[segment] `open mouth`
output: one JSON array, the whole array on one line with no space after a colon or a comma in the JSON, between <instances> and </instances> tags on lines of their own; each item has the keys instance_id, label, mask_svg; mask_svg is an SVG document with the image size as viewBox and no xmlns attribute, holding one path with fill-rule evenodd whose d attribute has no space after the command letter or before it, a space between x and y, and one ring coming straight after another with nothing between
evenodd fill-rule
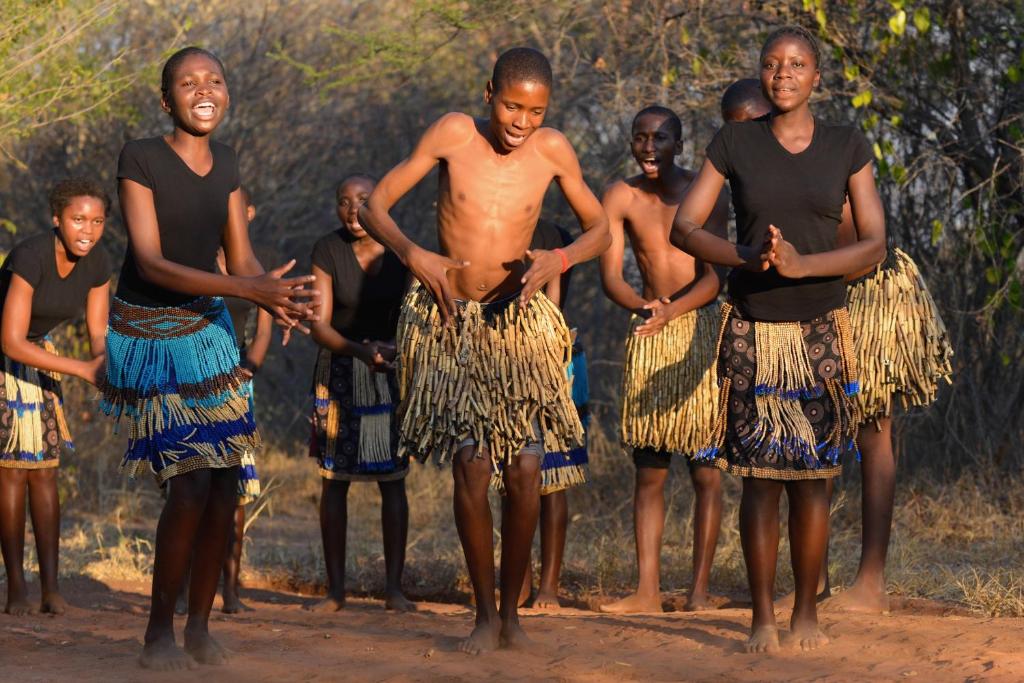
<instances>
[{"instance_id":1,"label":"open mouth","mask_svg":"<svg viewBox=\"0 0 1024 683\"><path fill-rule=\"evenodd\" d=\"M506 145L513 148L521 145L525 140L527 136L524 134L515 133L506 129L504 132L504 137Z\"/></svg>"},{"instance_id":2,"label":"open mouth","mask_svg":"<svg viewBox=\"0 0 1024 683\"><path fill-rule=\"evenodd\" d=\"M639 164L643 173L648 175L657 173L660 165L658 159L652 157L650 158L640 159Z\"/></svg>"},{"instance_id":3,"label":"open mouth","mask_svg":"<svg viewBox=\"0 0 1024 683\"><path fill-rule=\"evenodd\" d=\"M201 120L212 120L216 114L216 106L211 102L205 101L197 104L192 107L192 111L196 117Z\"/></svg>"},{"instance_id":4,"label":"open mouth","mask_svg":"<svg viewBox=\"0 0 1024 683\"><path fill-rule=\"evenodd\" d=\"M89 249L94 245L94 241L90 239L79 239L75 240L74 244L81 249Z\"/></svg>"}]
</instances>

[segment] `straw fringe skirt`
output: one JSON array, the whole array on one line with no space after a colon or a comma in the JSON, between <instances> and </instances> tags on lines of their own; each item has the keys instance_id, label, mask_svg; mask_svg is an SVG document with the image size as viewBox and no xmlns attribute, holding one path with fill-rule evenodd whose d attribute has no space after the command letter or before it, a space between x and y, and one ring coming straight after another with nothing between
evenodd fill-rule
<instances>
[{"instance_id":1,"label":"straw fringe skirt","mask_svg":"<svg viewBox=\"0 0 1024 683\"><path fill-rule=\"evenodd\" d=\"M632 332L646 320L633 315L627 338L621 397L621 438L625 446L635 448L645 447L692 457L710 440L719 401L719 393L715 364L717 353L716 343L721 316L716 302L671 320L658 335L637 338Z\"/></svg>"},{"instance_id":2,"label":"straw fringe skirt","mask_svg":"<svg viewBox=\"0 0 1024 683\"><path fill-rule=\"evenodd\" d=\"M3 357L3 376L0 382L0 443L3 447L0 453L0 468L38 469L57 467L63 449L74 450L63 410L60 376ZM51 353L56 353L54 346L48 339L38 344Z\"/></svg>"},{"instance_id":3,"label":"straw fringe skirt","mask_svg":"<svg viewBox=\"0 0 1024 683\"><path fill-rule=\"evenodd\" d=\"M946 328L916 264L904 251L895 248L892 266L879 265L874 272L848 285L848 305L861 379L861 390L857 398L863 420L870 421L892 416L894 396L898 398L904 409L915 406L925 406L934 401L941 381L950 382L952 350Z\"/></svg>"},{"instance_id":4,"label":"straw fringe skirt","mask_svg":"<svg viewBox=\"0 0 1024 683\"><path fill-rule=\"evenodd\" d=\"M245 451L255 452L261 443L252 414L247 379L239 367L239 356L228 312L221 298L201 297L175 307L143 307L114 298L107 338L107 382L103 389L102 409L120 422L127 417L129 429L128 449L122 462L122 471L133 477L150 470L161 483L176 475L203 468L227 468L239 465Z\"/></svg>"},{"instance_id":5,"label":"straw fringe skirt","mask_svg":"<svg viewBox=\"0 0 1024 683\"><path fill-rule=\"evenodd\" d=\"M496 303L458 302L458 310L447 326L442 326L435 301L421 285L416 285L406 297L398 324L399 380L402 401L400 435L401 451L422 460L433 459L440 464L450 459L459 445L472 438L482 454L488 454L497 472L499 463L508 463L528 444L540 439L545 453L567 453L584 445L583 428L572 400L568 371L571 349L571 336L559 309L540 292L521 308L516 296Z\"/></svg>"},{"instance_id":6,"label":"straw fringe skirt","mask_svg":"<svg viewBox=\"0 0 1024 683\"><path fill-rule=\"evenodd\" d=\"M336 356L322 348L318 355L314 376L313 434L310 444L310 456L317 459L321 477L328 479L351 481L391 481L404 478L408 472L408 456L398 456L398 435L394 399L397 394L397 385L394 373L373 373L365 363L348 356Z\"/></svg>"},{"instance_id":7,"label":"straw fringe skirt","mask_svg":"<svg viewBox=\"0 0 1024 683\"><path fill-rule=\"evenodd\" d=\"M767 322L746 320L732 305L723 306L718 367L721 390L717 419L709 445L696 457L738 476L780 480L818 479L839 475L843 456L856 453L856 432L860 422L856 403L852 398L858 391L858 372L847 310L843 307L803 322Z\"/></svg>"}]
</instances>

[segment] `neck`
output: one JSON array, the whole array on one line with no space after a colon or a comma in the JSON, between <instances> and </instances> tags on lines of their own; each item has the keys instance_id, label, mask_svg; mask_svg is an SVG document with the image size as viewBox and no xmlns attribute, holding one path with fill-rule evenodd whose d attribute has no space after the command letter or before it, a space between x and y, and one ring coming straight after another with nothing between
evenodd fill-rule
<instances>
[{"instance_id":1,"label":"neck","mask_svg":"<svg viewBox=\"0 0 1024 683\"><path fill-rule=\"evenodd\" d=\"M209 150L209 135L195 135L175 125L173 132L165 138L171 146L178 150L189 153L202 153Z\"/></svg>"},{"instance_id":2,"label":"neck","mask_svg":"<svg viewBox=\"0 0 1024 683\"><path fill-rule=\"evenodd\" d=\"M773 129L777 131L793 131L805 128L809 126L813 126L813 116L810 111L809 107L806 102L796 108L788 112L781 112L774 110L771 116L771 124Z\"/></svg>"},{"instance_id":3,"label":"neck","mask_svg":"<svg viewBox=\"0 0 1024 683\"><path fill-rule=\"evenodd\" d=\"M71 265L77 262L78 257L70 253L66 247L58 231L54 229L55 250L56 258L59 265Z\"/></svg>"},{"instance_id":4,"label":"neck","mask_svg":"<svg viewBox=\"0 0 1024 683\"><path fill-rule=\"evenodd\" d=\"M657 178L652 181L653 187L657 192L662 193L670 191L676 184L683 174L683 169L678 166L673 162L664 172L660 172Z\"/></svg>"}]
</instances>

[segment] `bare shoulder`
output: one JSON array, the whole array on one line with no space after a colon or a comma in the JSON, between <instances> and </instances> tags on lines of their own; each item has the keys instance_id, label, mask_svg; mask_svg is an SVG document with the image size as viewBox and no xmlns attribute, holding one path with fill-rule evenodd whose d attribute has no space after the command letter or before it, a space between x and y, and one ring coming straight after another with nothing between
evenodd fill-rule
<instances>
[{"instance_id":1,"label":"bare shoulder","mask_svg":"<svg viewBox=\"0 0 1024 683\"><path fill-rule=\"evenodd\" d=\"M616 208L620 209L628 205L632 198L635 192L635 187L634 178L624 178L609 183L606 187L603 196L603 201L608 208Z\"/></svg>"},{"instance_id":2,"label":"bare shoulder","mask_svg":"<svg viewBox=\"0 0 1024 683\"><path fill-rule=\"evenodd\" d=\"M459 112L450 112L442 116L434 122L423 137L423 141L438 151L450 150L469 143L478 132L475 120L469 115Z\"/></svg>"},{"instance_id":3,"label":"bare shoulder","mask_svg":"<svg viewBox=\"0 0 1024 683\"><path fill-rule=\"evenodd\" d=\"M554 128L542 127L535 132L532 137L536 148L543 156L557 165L568 161L576 161L576 153L568 138L560 131Z\"/></svg>"}]
</instances>

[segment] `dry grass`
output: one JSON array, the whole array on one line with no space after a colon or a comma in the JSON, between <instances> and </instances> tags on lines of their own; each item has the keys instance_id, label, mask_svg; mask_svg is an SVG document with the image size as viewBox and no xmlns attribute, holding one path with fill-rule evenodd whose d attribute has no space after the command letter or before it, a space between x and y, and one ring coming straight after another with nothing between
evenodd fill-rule
<instances>
[{"instance_id":1,"label":"dry grass","mask_svg":"<svg viewBox=\"0 0 1024 683\"><path fill-rule=\"evenodd\" d=\"M1024 576L1020 564L1024 534L1024 479L1018 474L1003 476L996 469L979 466L953 476L901 467L888 577L890 591L901 596L945 601L990 616L1024 616ZM78 449L81 456L61 473L65 501L62 571L98 579L145 579L151 570L152 540L162 500L152 480L125 482L116 473L120 440L90 432ZM632 522L633 465L612 440L599 413L591 431L592 484L570 493L571 524L563 576L563 595L581 607L630 591L635 580ZM260 466L264 481L274 480L264 508L252 522L247 544L244 577L249 583L290 588L312 594L323 589L322 555L317 516L320 482L313 462L275 450L262 456ZM441 600L466 600L470 591L450 509L452 483L449 471L417 465L408 480L411 515L406 585L411 596ZM349 499L348 589L356 594L378 594L382 587L383 562L379 524L379 498L376 485L353 485ZM668 593L684 591L690 579L692 490L683 462L675 463L666 494L669 508L663 554L663 588ZM850 466L833 503L831 575L838 586L853 579L859 557L860 487L858 467ZM712 579L714 590L743 600L746 584L737 526L739 482L726 476L723 524ZM785 539L779 555L779 592L787 591L792 582Z\"/></svg>"}]
</instances>

